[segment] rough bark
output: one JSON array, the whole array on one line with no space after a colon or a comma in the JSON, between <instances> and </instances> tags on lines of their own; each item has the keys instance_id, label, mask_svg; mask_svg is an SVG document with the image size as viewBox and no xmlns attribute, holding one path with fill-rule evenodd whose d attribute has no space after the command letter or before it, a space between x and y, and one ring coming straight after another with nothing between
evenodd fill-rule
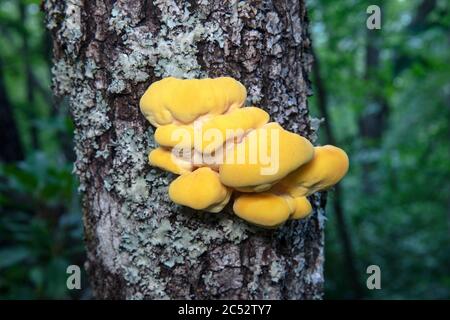
<instances>
[{"instance_id":1,"label":"rough bark","mask_svg":"<svg viewBox=\"0 0 450 320\"><path fill-rule=\"evenodd\" d=\"M314 140L314 129L308 116L307 97L311 89L307 76L311 63L305 6L303 1L212 1L138 0L134 1L110 0L82 1L47 0L43 4L54 45L54 93L59 96L68 96L75 125L75 149L77 157L74 170L79 177L82 196L87 258L86 266L95 296L99 298L157 299L166 298L233 298L313 299L322 297L323 277L323 249L324 199L317 195L312 198L315 210L311 217L303 221L292 221L277 230L266 230L250 226L233 215L229 207L221 214L211 214L198 212L175 205L168 198L167 187L173 175L150 167L147 163L147 154L154 146L153 131L139 111L138 100L149 84L165 76L198 77L229 75L239 80L248 88L248 103L260 106L269 112L273 119L288 129Z\"/></svg>"}]
</instances>

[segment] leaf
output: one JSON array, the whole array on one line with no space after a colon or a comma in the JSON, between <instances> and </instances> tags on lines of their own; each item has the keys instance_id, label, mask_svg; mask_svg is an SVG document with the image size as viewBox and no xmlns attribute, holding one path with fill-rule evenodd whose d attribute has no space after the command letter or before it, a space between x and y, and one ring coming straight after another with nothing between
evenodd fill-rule
<instances>
[{"instance_id":1,"label":"leaf","mask_svg":"<svg viewBox=\"0 0 450 320\"><path fill-rule=\"evenodd\" d=\"M25 247L21 247L17 246L15 247L11 247L4 249L0 250L0 268L6 268L14 265L19 263L23 261L28 257L30 256L30 251Z\"/></svg>"}]
</instances>

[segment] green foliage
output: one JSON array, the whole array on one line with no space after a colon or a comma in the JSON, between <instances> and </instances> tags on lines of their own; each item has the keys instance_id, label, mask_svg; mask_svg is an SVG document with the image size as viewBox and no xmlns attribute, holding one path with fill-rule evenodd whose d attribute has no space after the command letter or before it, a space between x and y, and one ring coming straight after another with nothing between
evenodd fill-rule
<instances>
[{"instance_id":1,"label":"green foliage","mask_svg":"<svg viewBox=\"0 0 450 320\"><path fill-rule=\"evenodd\" d=\"M67 163L54 163L43 153L35 152L24 161L16 164L4 164L0 165L1 192L0 205L1 209L0 224L0 293L3 298L58 298L79 297L79 292L70 293L66 287L66 268L72 264L82 265L84 252L82 241L82 229L80 221L80 208L75 188L76 184L71 173L71 165Z\"/></svg>"},{"instance_id":2,"label":"green foliage","mask_svg":"<svg viewBox=\"0 0 450 320\"><path fill-rule=\"evenodd\" d=\"M25 156L23 160L12 163L0 163L0 298L5 299L70 298L83 298L88 292L77 290L69 291L66 286L66 268L73 264L82 266L84 259L84 251L82 237L81 211L77 190L77 183L72 173L72 148L70 144L73 126L68 115L67 106L63 103L56 104L51 98L50 81L50 65L47 36L43 24L43 16L39 8L39 1L0 1L0 43L4 44L0 53L2 65L1 76L5 83L8 99L17 125ZM86 288L85 275L82 274L83 288Z\"/></svg>"},{"instance_id":3,"label":"green foliage","mask_svg":"<svg viewBox=\"0 0 450 320\"><path fill-rule=\"evenodd\" d=\"M321 68L321 76L326 88L330 118L325 120L331 123L338 145L348 151L351 163L350 172L342 183L343 191L342 202L354 248L357 277L364 289L364 298L396 299L401 298L450 298L450 219L448 215L450 203L450 66L448 62L450 43L448 36L450 4L445 1L437 1L437 6L419 26L411 26L416 16L421 1L382 1L382 30L368 31L365 26L366 8L374 2L368 1L339 1L315 0L309 2L313 43ZM355 293L349 285L349 276L342 276L346 267L341 240L337 232L337 220L330 204L326 232L326 298L354 297ZM368 137L362 134L359 120L366 114L379 111L370 102L375 91L385 98L388 108L383 114L388 120L380 138ZM382 275L382 290L366 290L366 267L372 264L380 265ZM379 49L379 65L367 76L366 53L368 43ZM311 100L314 115L321 117L316 96ZM321 129L320 143L327 143L327 138ZM336 201L335 196L331 191L329 202Z\"/></svg>"}]
</instances>

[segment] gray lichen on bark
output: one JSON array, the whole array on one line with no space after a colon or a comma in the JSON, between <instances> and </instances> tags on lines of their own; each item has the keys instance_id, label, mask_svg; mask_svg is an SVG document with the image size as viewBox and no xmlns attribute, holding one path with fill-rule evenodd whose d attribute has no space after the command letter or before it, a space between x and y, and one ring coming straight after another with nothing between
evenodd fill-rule
<instances>
[{"instance_id":1,"label":"gray lichen on bark","mask_svg":"<svg viewBox=\"0 0 450 320\"><path fill-rule=\"evenodd\" d=\"M150 167L147 163L147 153L154 147L153 132L139 111L138 100L151 82L165 76L198 77L229 75L239 80L248 88L248 103L260 106L269 112L273 120L290 130L314 140L314 131L311 127L306 100L310 90L307 78L311 62L306 13L303 1L255 1L103 0L90 1L76 0L46 0L43 5L54 44L54 91L57 96L68 96L75 127L75 149L77 157L74 170L80 180L87 251L87 268L95 296L102 298L154 299L167 298L288 298L321 298L323 282L323 243L324 199L317 195L312 198L315 210L311 217L303 221L291 221L278 230L265 230L250 226L233 215L229 207L221 214L202 213L175 205L168 199L167 186L175 176Z\"/></svg>"}]
</instances>

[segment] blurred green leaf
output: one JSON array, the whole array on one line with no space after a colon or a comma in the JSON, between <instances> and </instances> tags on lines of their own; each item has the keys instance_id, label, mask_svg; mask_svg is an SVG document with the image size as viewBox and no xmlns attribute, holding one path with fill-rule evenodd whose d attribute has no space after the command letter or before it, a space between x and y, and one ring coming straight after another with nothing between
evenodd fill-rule
<instances>
[{"instance_id":1,"label":"blurred green leaf","mask_svg":"<svg viewBox=\"0 0 450 320\"><path fill-rule=\"evenodd\" d=\"M29 249L25 247L16 246L14 247L9 247L4 249L0 249L0 269L3 268L9 267L24 261L26 258L30 256L30 253Z\"/></svg>"}]
</instances>

